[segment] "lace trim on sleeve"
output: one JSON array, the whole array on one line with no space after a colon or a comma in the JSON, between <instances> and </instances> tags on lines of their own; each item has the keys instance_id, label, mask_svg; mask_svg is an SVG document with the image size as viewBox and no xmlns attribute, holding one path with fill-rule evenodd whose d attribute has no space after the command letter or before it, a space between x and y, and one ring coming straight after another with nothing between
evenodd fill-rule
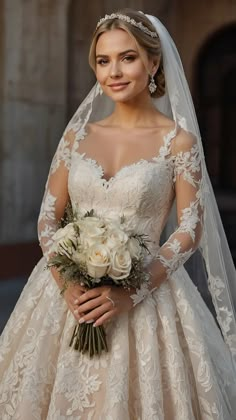
<instances>
[{"instance_id":1,"label":"lace trim on sleeve","mask_svg":"<svg viewBox=\"0 0 236 420\"><path fill-rule=\"evenodd\" d=\"M40 213L38 221L38 236L41 247L45 257L48 258L50 253L50 250L53 244L52 237L55 232L57 228L58 223L55 216L56 211L56 207L55 205L56 201L56 197L52 195L48 188L45 194Z\"/></svg>"},{"instance_id":2,"label":"lace trim on sleeve","mask_svg":"<svg viewBox=\"0 0 236 420\"><path fill-rule=\"evenodd\" d=\"M54 156L52 162L50 171L52 175L59 168L62 162L63 162L65 166L68 170L70 169L71 157L71 144L69 140L68 141L65 135L61 140L58 147L57 151Z\"/></svg>"},{"instance_id":3,"label":"lace trim on sleeve","mask_svg":"<svg viewBox=\"0 0 236 420\"><path fill-rule=\"evenodd\" d=\"M48 259L52 248L53 242L52 237L58 227L58 222L64 213L64 210L69 198L68 191L68 175L70 170L72 149L76 134L72 128L65 133L60 142L53 158L48 178L38 220L38 234L39 240L44 256Z\"/></svg>"},{"instance_id":4,"label":"lace trim on sleeve","mask_svg":"<svg viewBox=\"0 0 236 420\"><path fill-rule=\"evenodd\" d=\"M159 250L157 258L165 269L168 277L187 261L197 248L201 236L203 220L203 195L202 190L201 161L200 154L196 140L187 141L184 145L183 150L179 150L174 157L175 164L174 169L174 176L173 180L176 186L176 195L179 194L178 203L178 212L179 226Z\"/></svg>"}]
</instances>

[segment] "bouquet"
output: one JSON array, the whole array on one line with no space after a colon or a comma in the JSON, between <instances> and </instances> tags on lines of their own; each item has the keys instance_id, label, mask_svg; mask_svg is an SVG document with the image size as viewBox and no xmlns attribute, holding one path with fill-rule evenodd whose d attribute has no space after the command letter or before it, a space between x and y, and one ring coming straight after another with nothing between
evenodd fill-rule
<instances>
[{"instance_id":1,"label":"bouquet","mask_svg":"<svg viewBox=\"0 0 236 420\"><path fill-rule=\"evenodd\" d=\"M64 285L61 293L64 292L70 283L85 285L88 289L104 285L113 285L130 289L132 287L139 289L149 282L149 274L144 271L143 264L145 256L149 251L146 244L147 240L144 235L138 235L134 233L127 232L125 228L124 217L122 217L118 220L112 220L97 216L92 210L81 216L74 216L71 205L68 204L64 217L61 221L58 229L53 237L54 244L52 249L53 253L48 262L48 267L56 267L63 279ZM108 351L104 326L99 326L95 327L91 324L78 324L75 327L70 343L71 346L83 353L88 353L90 357L101 354L103 350Z\"/></svg>"}]
</instances>

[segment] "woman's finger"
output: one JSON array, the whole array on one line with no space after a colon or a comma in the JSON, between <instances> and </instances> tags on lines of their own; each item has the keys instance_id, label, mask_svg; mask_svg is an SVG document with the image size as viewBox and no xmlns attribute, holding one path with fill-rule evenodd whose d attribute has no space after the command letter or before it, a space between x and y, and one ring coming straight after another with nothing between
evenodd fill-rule
<instances>
[{"instance_id":1,"label":"woman's finger","mask_svg":"<svg viewBox=\"0 0 236 420\"><path fill-rule=\"evenodd\" d=\"M93 325L94 325L94 327L100 326L102 325L109 320L115 315L117 311L114 309L112 310L111 310L103 314L101 317L97 318L97 319Z\"/></svg>"},{"instance_id":2,"label":"woman's finger","mask_svg":"<svg viewBox=\"0 0 236 420\"><path fill-rule=\"evenodd\" d=\"M110 311L110 305L109 303L105 303L87 313L82 317L81 318L79 314L78 316L79 320L79 323L90 322L92 321L90 320L95 320L99 318L101 316L108 311Z\"/></svg>"},{"instance_id":3,"label":"woman's finger","mask_svg":"<svg viewBox=\"0 0 236 420\"><path fill-rule=\"evenodd\" d=\"M84 293L80 295L79 300L79 304L81 304L91 299L93 299L101 295L101 290L100 292L99 288L94 288L90 290L89 290Z\"/></svg>"},{"instance_id":4,"label":"woman's finger","mask_svg":"<svg viewBox=\"0 0 236 420\"><path fill-rule=\"evenodd\" d=\"M105 303L105 299L101 296L99 296L99 297L91 299L90 300L78 305L78 312L79 314L83 312L88 312L100 306Z\"/></svg>"}]
</instances>

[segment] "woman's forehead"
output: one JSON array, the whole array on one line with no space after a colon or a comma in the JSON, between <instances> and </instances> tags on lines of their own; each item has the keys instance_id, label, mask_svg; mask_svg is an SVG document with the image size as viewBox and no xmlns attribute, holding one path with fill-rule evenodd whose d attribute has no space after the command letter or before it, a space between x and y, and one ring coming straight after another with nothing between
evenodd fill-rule
<instances>
[{"instance_id":1,"label":"woman's forehead","mask_svg":"<svg viewBox=\"0 0 236 420\"><path fill-rule=\"evenodd\" d=\"M96 49L96 54L104 54L119 52L119 50L125 50L132 49L136 51L138 51L136 42L135 40L129 33L122 29L113 29L107 31L100 35L97 42Z\"/></svg>"}]
</instances>

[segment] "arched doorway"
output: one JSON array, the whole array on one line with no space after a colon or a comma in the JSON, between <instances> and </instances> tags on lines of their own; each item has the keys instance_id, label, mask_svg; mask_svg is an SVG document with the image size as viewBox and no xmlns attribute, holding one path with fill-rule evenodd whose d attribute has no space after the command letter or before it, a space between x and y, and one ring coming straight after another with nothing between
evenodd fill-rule
<instances>
[{"instance_id":1,"label":"arched doorway","mask_svg":"<svg viewBox=\"0 0 236 420\"><path fill-rule=\"evenodd\" d=\"M88 64L88 55L91 36L98 20L105 15L120 9L129 7L138 10L144 10L146 13L158 16L162 19L166 12L166 8L169 4L169 0L161 0L158 2L155 0L98 0L94 1L92 7L88 8L88 0L72 0L69 5L68 12L68 54L67 95L68 107L67 118L69 119L73 114L94 83L95 79L94 75Z\"/></svg>"},{"instance_id":2,"label":"arched doorway","mask_svg":"<svg viewBox=\"0 0 236 420\"><path fill-rule=\"evenodd\" d=\"M233 113L235 116L236 104L236 46L235 42L236 32L236 23L220 30L209 39L203 46L198 56L196 68L196 95L197 111L201 129L209 172L214 187L217 191L222 188L229 190L236 189L236 173L232 163L236 161L236 142L232 143L232 133L234 129Z\"/></svg>"},{"instance_id":3,"label":"arched doorway","mask_svg":"<svg viewBox=\"0 0 236 420\"><path fill-rule=\"evenodd\" d=\"M235 262L236 262L236 168L235 164L236 158L235 124L236 110L236 24L232 24L221 29L210 37L201 49L196 62L196 76L195 93L196 107L202 135L207 164L209 173L220 209L223 222Z\"/></svg>"}]
</instances>

